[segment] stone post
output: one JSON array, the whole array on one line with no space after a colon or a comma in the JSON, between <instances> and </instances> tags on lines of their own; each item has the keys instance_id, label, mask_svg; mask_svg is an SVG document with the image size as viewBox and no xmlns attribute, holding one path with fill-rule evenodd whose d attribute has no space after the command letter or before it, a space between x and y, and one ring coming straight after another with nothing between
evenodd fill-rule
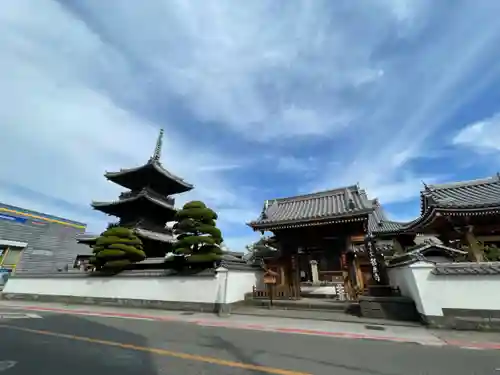
<instances>
[{"instance_id":1,"label":"stone post","mask_svg":"<svg viewBox=\"0 0 500 375\"><path fill-rule=\"evenodd\" d=\"M318 266L318 262L315 260L311 260L310 263L311 270L312 280L313 285L321 283L320 282L319 277Z\"/></svg>"},{"instance_id":2,"label":"stone post","mask_svg":"<svg viewBox=\"0 0 500 375\"><path fill-rule=\"evenodd\" d=\"M479 244L473 232L473 226L468 226L466 229L465 234L465 238L468 245L469 251L469 252L472 256L474 261L479 262L485 261L484 260L484 254L483 250Z\"/></svg>"},{"instance_id":3,"label":"stone post","mask_svg":"<svg viewBox=\"0 0 500 375\"><path fill-rule=\"evenodd\" d=\"M228 269L220 265L215 271L219 280L219 287L220 285L217 304L217 310L219 317L227 317L230 315L231 305L227 302L228 284Z\"/></svg>"},{"instance_id":4,"label":"stone post","mask_svg":"<svg viewBox=\"0 0 500 375\"><path fill-rule=\"evenodd\" d=\"M397 254L403 254L404 252L403 246L401 244L398 239L394 238L393 241L393 245L394 253Z\"/></svg>"}]
</instances>

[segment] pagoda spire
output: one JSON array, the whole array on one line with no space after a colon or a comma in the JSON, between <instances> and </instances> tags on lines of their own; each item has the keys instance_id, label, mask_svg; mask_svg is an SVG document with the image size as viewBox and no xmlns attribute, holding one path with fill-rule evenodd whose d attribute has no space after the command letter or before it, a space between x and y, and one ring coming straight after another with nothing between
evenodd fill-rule
<instances>
[{"instance_id":1,"label":"pagoda spire","mask_svg":"<svg viewBox=\"0 0 500 375\"><path fill-rule=\"evenodd\" d=\"M154 152L150 160L154 162L156 161L156 162L160 161L161 154L162 148L162 140L164 132L164 129L160 129L160 131L157 140Z\"/></svg>"}]
</instances>

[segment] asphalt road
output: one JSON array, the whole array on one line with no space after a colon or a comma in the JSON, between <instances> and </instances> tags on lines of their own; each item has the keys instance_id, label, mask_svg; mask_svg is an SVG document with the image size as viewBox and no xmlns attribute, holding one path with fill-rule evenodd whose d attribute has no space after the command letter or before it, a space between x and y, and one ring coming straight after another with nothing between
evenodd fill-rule
<instances>
[{"instance_id":1,"label":"asphalt road","mask_svg":"<svg viewBox=\"0 0 500 375\"><path fill-rule=\"evenodd\" d=\"M498 351L479 351L448 347L435 347L412 344L334 338L306 335L265 332L201 326L189 323L152 321L40 313L41 319L0 319L0 371L8 375L31 375L39 373L55 375L87 375L91 374L192 375L198 374L213 375L271 374L294 375L302 374L339 375L419 375L424 374L485 375L500 374L500 355Z\"/></svg>"}]
</instances>

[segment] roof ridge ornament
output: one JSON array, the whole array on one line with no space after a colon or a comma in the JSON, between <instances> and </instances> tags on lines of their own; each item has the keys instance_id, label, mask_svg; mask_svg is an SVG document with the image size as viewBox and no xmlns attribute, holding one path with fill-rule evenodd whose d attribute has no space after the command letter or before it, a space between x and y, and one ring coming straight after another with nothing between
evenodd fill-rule
<instances>
[{"instance_id":1,"label":"roof ridge ornament","mask_svg":"<svg viewBox=\"0 0 500 375\"><path fill-rule=\"evenodd\" d=\"M354 210L356 207L353 199L351 197L348 202L348 206L349 210Z\"/></svg>"},{"instance_id":2,"label":"roof ridge ornament","mask_svg":"<svg viewBox=\"0 0 500 375\"><path fill-rule=\"evenodd\" d=\"M497 172L496 175L497 178L500 182L500 172Z\"/></svg>"},{"instance_id":3,"label":"roof ridge ornament","mask_svg":"<svg viewBox=\"0 0 500 375\"><path fill-rule=\"evenodd\" d=\"M159 162L160 160L162 148L162 140L164 132L164 129L160 129L156 144L153 155L152 156L150 159L151 162Z\"/></svg>"},{"instance_id":4,"label":"roof ridge ornament","mask_svg":"<svg viewBox=\"0 0 500 375\"><path fill-rule=\"evenodd\" d=\"M261 217L264 221L265 220L268 218L267 211L269 207L269 200L265 200L263 208L261 213Z\"/></svg>"},{"instance_id":5,"label":"roof ridge ornament","mask_svg":"<svg viewBox=\"0 0 500 375\"><path fill-rule=\"evenodd\" d=\"M355 206L352 193L349 188L346 187L344 190L344 194L346 201L346 210L349 211L354 210L355 208Z\"/></svg>"}]
</instances>

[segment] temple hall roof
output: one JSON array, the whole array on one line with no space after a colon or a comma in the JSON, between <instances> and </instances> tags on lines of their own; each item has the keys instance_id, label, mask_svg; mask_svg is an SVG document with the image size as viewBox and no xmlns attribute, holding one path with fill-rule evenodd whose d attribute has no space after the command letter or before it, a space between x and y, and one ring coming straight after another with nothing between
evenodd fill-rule
<instances>
[{"instance_id":1,"label":"temple hall roof","mask_svg":"<svg viewBox=\"0 0 500 375\"><path fill-rule=\"evenodd\" d=\"M421 261L435 263L441 258L454 259L463 257L467 255L467 252L438 244L429 244L423 243L413 247L405 252L391 257L387 257L387 267L398 267L415 263Z\"/></svg>"},{"instance_id":2,"label":"temple hall roof","mask_svg":"<svg viewBox=\"0 0 500 375\"><path fill-rule=\"evenodd\" d=\"M369 216L368 225L368 229L370 233L393 232L398 230L406 224L404 223L388 220L383 207L379 203L377 199L372 200L373 208L373 212Z\"/></svg>"},{"instance_id":3,"label":"temple hall roof","mask_svg":"<svg viewBox=\"0 0 500 375\"><path fill-rule=\"evenodd\" d=\"M500 173L495 176L488 178L476 180L442 184L426 185L424 190L421 192L422 202L422 212L431 206L446 208L478 208L491 206L493 205L500 206Z\"/></svg>"},{"instance_id":4,"label":"temple hall roof","mask_svg":"<svg viewBox=\"0 0 500 375\"><path fill-rule=\"evenodd\" d=\"M355 185L341 188L309 194L285 198L274 199L266 201L261 216L256 220L247 224L255 230L262 228L266 228L278 226L304 226L314 222L325 222L351 221L353 217L365 215L373 211L373 204L367 197L366 192Z\"/></svg>"},{"instance_id":5,"label":"temple hall roof","mask_svg":"<svg viewBox=\"0 0 500 375\"><path fill-rule=\"evenodd\" d=\"M424 189L420 192L421 198L421 215L414 220L406 223L392 222L382 219L371 218L372 222L369 227L374 234L382 234L410 232L422 232L435 215L435 212L440 212L448 215L472 212L476 215L490 212L492 208L495 210L500 209L500 173L493 177L482 179L441 184L424 185ZM374 225L377 222L378 227Z\"/></svg>"}]
</instances>

